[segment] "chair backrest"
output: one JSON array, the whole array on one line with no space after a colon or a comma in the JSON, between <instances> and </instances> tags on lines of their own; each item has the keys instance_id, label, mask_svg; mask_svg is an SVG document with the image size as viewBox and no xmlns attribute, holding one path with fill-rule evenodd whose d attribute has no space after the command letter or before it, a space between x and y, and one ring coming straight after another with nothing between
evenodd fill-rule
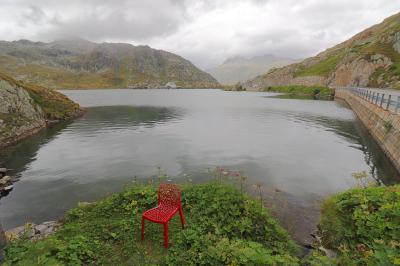
<instances>
[{"instance_id":1,"label":"chair backrest","mask_svg":"<svg viewBox=\"0 0 400 266\"><path fill-rule=\"evenodd\" d=\"M175 206L180 205L181 198L181 194L180 189L176 186L177 185L164 183L160 185L158 193L158 204L162 204L166 205Z\"/></svg>"}]
</instances>

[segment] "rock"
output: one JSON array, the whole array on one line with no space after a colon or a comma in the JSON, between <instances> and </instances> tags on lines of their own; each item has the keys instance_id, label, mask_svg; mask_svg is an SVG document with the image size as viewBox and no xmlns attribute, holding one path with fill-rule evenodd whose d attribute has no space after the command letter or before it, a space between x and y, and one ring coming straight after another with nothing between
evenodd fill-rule
<instances>
[{"instance_id":1,"label":"rock","mask_svg":"<svg viewBox=\"0 0 400 266\"><path fill-rule=\"evenodd\" d=\"M18 239L24 236L32 240L37 240L52 234L53 233L60 227L61 223L57 221L49 221L38 225L31 223L27 223L26 225L17 227L10 230L6 232L7 237L10 239Z\"/></svg>"},{"instance_id":2,"label":"rock","mask_svg":"<svg viewBox=\"0 0 400 266\"><path fill-rule=\"evenodd\" d=\"M1 263L4 259L4 249L6 245L6 237L4 232L2 228L2 226L0 223L0 265Z\"/></svg>"},{"instance_id":3,"label":"rock","mask_svg":"<svg viewBox=\"0 0 400 266\"><path fill-rule=\"evenodd\" d=\"M4 187L4 190L7 192L12 190L13 189L13 185L9 185L9 186Z\"/></svg>"},{"instance_id":4,"label":"rock","mask_svg":"<svg viewBox=\"0 0 400 266\"><path fill-rule=\"evenodd\" d=\"M169 82L164 86L168 89L176 89L177 86L176 85L174 82Z\"/></svg>"},{"instance_id":5,"label":"rock","mask_svg":"<svg viewBox=\"0 0 400 266\"><path fill-rule=\"evenodd\" d=\"M324 252L327 257L332 259L337 258L337 253L335 251L325 248L321 246L320 248L319 246L319 251L320 249L323 253Z\"/></svg>"},{"instance_id":6,"label":"rock","mask_svg":"<svg viewBox=\"0 0 400 266\"><path fill-rule=\"evenodd\" d=\"M12 178L9 176L2 176L4 177L0 178L0 185L3 184L5 185L6 184L10 182L12 182Z\"/></svg>"}]
</instances>

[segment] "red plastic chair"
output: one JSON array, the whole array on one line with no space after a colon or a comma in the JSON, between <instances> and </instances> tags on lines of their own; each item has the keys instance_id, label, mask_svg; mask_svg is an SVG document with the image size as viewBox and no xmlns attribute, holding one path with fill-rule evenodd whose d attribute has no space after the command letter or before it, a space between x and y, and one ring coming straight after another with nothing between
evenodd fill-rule
<instances>
[{"instance_id":1,"label":"red plastic chair","mask_svg":"<svg viewBox=\"0 0 400 266\"><path fill-rule=\"evenodd\" d=\"M142 240L144 240L144 235L145 219L157 223L164 225L164 244L165 248L168 248L168 223L177 212L179 211L182 227L184 229L184 219L181 202L181 193L179 189L176 185L172 184L161 184L158 191L158 206L152 209L148 210L143 213L142 219L141 236Z\"/></svg>"}]
</instances>

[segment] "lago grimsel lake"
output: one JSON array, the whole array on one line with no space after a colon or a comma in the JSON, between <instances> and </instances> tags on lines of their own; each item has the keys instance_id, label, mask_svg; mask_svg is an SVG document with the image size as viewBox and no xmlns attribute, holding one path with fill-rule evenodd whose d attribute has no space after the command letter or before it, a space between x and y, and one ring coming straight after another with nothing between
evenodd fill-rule
<instances>
[{"instance_id":1,"label":"lago grimsel lake","mask_svg":"<svg viewBox=\"0 0 400 266\"><path fill-rule=\"evenodd\" d=\"M9 195L0 200L0 220L6 230L30 221L37 223L61 218L66 210L77 205L78 201L93 201L122 190L125 185L132 184L135 175L140 179L154 177L160 171L168 175L171 181L184 182L183 175L190 176L193 182L201 182L212 178L208 171L218 166L241 171L249 176L247 188L250 194L254 193L253 183L262 182L266 203L286 228L298 239L305 238L318 222L319 208L323 198L357 185L351 173L363 171L370 172L374 179L384 184L398 183L398 174L352 111L343 102L273 98L274 93L254 92L228 92L216 90L80 90L60 91L87 109L85 115L71 122L55 125L16 145L0 151L0 164L12 169L12 174L20 178Z\"/></svg>"}]
</instances>

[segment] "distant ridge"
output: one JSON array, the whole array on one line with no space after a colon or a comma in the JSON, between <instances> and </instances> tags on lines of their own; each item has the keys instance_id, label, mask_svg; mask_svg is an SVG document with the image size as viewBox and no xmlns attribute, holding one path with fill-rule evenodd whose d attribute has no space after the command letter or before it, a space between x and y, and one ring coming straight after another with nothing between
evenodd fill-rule
<instances>
[{"instance_id":1,"label":"distant ridge","mask_svg":"<svg viewBox=\"0 0 400 266\"><path fill-rule=\"evenodd\" d=\"M82 39L75 39L55 41L50 43L34 42L27 40L21 40L9 42L0 40L0 71L11 75L17 79L30 82L52 88L81 88L85 89L100 88L121 88L154 87L164 85L169 82L174 82L177 86L205 88L219 86L218 82L210 75L202 71L187 60L175 54L161 50L152 49L148 46L135 46L124 43L95 43Z\"/></svg>"},{"instance_id":2,"label":"distant ridge","mask_svg":"<svg viewBox=\"0 0 400 266\"><path fill-rule=\"evenodd\" d=\"M292 59L286 58L282 58L271 55L265 55L261 56L257 56L249 58L243 57L232 57L227 59L220 65L214 68L206 70L209 73L214 77L222 84L232 85L240 81L244 81L266 72L270 69L274 67L281 67L299 61Z\"/></svg>"}]
</instances>

